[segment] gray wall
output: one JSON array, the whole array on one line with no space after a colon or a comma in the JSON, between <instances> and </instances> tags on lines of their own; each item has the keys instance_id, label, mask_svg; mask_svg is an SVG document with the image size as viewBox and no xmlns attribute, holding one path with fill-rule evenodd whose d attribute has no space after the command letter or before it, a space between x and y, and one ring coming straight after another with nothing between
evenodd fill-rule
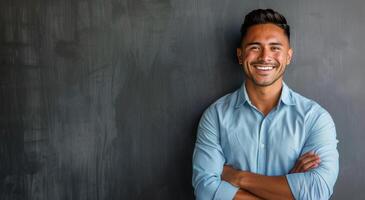
<instances>
[{"instance_id":1,"label":"gray wall","mask_svg":"<svg viewBox=\"0 0 365 200\"><path fill-rule=\"evenodd\" d=\"M287 71L285 79L288 85L302 94L316 100L331 113L337 125L341 168L333 199L365 199L364 184L365 180L364 141L365 122L363 118L365 97L365 69L364 62L365 2L358 0L287 1L221 0L56 0L0 0L0 200L10 200L131 199L194 199L191 184L191 158L196 134L195 130L202 111L217 98L237 88L244 78L234 56L239 36L239 28L243 15L252 9L270 7L278 10L285 15L292 26L292 44L295 51L295 59Z\"/></svg>"}]
</instances>

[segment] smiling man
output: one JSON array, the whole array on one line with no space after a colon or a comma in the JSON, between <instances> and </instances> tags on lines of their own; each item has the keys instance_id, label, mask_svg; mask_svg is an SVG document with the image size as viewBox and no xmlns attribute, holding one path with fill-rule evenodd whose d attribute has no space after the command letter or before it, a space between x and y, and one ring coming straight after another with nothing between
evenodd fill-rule
<instances>
[{"instance_id":1,"label":"smiling man","mask_svg":"<svg viewBox=\"0 0 365 200\"><path fill-rule=\"evenodd\" d=\"M205 111L200 121L193 157L193 184L197 199L279 199L311 199L316 200L329 199L333 192L333 188L337 178L339 169L336 132L334 123L329 113L315 102L300 95L289 88L283 81L283 76L286 68L292 59L293 51L290 46L290 31L285 18L277 12L270 9L259 9L251 12L246 16L241 28L241 44L237 51L238 60L244 71L246 79L241 88L234 92L226 95L215 102Z\"/></svg>"}]
</instances>

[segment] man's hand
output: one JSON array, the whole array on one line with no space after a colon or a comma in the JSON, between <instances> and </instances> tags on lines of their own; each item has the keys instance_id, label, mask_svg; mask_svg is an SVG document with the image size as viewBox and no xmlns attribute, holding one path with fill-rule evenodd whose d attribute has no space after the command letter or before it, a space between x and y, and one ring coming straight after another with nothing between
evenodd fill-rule
<instances>
[{"instance_id":1,"label":"man's hand","mask_svg":"<svg viewBox=\"0 0 365 200\"><path fill-rule=\"evenodd\" d=\"M243 177L244 171L239 171L228 165L225 165L221 176L222 180L226 181L237 187L241 187L240 182ZM258 197L244 189L240 188L240 190L238 190L234 197L234 200L262 200L262 199Z\"/></svg>"},{"instance_id":2,"label":"man's hand","mask_svg":"<svg viewBox=\"0 0 365 200\"><path fill-rule=\"evenodd\" d=\"M320 160L319 156L317 155L312 151L304 154L298 159L295 165L291 170L290 173L298 173L305 172L311 169L315 168L319 166Z\"/></svg>"},{"instance_id":3,"label":"man's hand","mask_svg":"<svg viewBox=\"0 0 365 200\"><path fill-rule=\"evenodd\" d=\"M240 183L241 173L243 173L243 171L240 171L235 169L231 166L227 165L224 165L222 174L221 175L222 180L226 181L237 187L239 187Z\"/></svg>"}]
</instances>

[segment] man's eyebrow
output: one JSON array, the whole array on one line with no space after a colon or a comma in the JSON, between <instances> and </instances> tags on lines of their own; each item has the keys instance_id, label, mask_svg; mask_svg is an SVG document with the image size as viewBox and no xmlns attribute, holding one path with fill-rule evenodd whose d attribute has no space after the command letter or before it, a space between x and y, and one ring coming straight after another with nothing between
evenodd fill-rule
<instances>
[{"instance_id":1,"label":"man's eyebrow","mask_svg":"<svg viewBox=\"0 0 365 200\"><path fill-rule=\"evenodd\" d=\"M283 46L283 44L278 42L272 42L274 43L269 43L269 45L274 45Z\"/></svg>"},{"instance_id":2,"label":"man's eyebrow","mask_svg":"<svg viewBox=\"0 0 365 200\"><path fill-rule=\"evenodd\" d=\"M251 42L246 44L247 46L256 45L261 45L261 43L257 42ZM283 46L283 44L279 42L271 42L273 43L269 43L269 45L272 45Z\"/></svg>"},{"instance_id":3,"label":"man's eyebrow","mask_svg":"<svg viewBox=\"0 0 365 200\"><path fill-rule=\"evenodd\" d=\"M254 45L260 45L260 43L258 42L251 42L246 44L247 46Z\"/></svg>"}]
</instances>

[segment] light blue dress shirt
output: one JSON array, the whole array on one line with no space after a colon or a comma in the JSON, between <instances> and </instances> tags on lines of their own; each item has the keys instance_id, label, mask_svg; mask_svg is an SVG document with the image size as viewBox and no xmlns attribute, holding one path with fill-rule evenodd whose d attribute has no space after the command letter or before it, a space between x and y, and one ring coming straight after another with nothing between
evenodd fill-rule
<instances>
[{"instance_id":1,"label":"light blue dress shirt","mask_svg":"<svg viewBox=\"0 0 365 200\"><path fill-rule=\"evenodd\" d=\"M295 199L302 200L314 200L329 199L333 192L333 188L338 175L339 166L335 125L329 113L315 102L306 98L291 90L284 82L280 98L277 106L265 117L250 101L244 84L235 92L225 95L210 106L204 113L199 123L197 137L193 157L193 176L192 181L196 198L200 200L208 200L215 199L224 200L232 199L239 188L236 187L220 179L224 164L230 165L237 169L269 176L278 176L285 175ZM307 172L288 174L300 156L309 151L313 151L319 155L321 161L318 167Z\"/></svg>"}]
</instances>

